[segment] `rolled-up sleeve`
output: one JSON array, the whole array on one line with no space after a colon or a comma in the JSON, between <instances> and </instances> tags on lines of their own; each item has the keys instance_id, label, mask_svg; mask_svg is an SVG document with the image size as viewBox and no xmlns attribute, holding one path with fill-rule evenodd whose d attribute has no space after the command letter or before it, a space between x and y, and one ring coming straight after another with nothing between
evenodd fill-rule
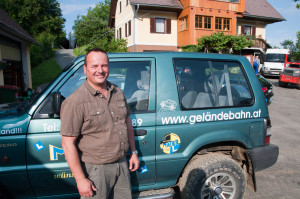
<instances>
[{"instance_id":1,"label":"rolled-up sleeve","mask_svg":"<svg viewBox=\"0 0 300 199\"><path fill-rule=\"evenodd\" d=\"M67 99L62 103L61 110L61 115L60 113L61 121L61 130L60 134L64 136L73 136L78 137L81 133L81 127L82 129L84 115L83 114L82 107L68 99Z\"/></svg>"}]
</instances>

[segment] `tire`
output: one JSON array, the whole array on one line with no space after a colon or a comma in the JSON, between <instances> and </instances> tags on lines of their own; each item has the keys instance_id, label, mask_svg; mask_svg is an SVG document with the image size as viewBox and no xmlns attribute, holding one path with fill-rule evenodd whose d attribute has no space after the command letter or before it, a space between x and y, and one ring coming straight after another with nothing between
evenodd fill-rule
<instances>
[{"instance_id":1,"label":"tire","mask_svg":"<svg viewBox=\"0 0 300 199\"><path fill-rule=\"evenodd\" d=\"M288 83L280 81L278 81L280 87L287 87Z\"/></svg>"},{"instance_id":2,"label":"tire","mask_svg":"<svg viewBox=\"0 0 300 199\"><path fill-rule=\"evenodd\" d=\"M223 154L213 153L215 154L199 155L194 156L186 167L180 179L178 184L180 189L181 198L188 199L216 199L214 198L223 199L241 199L244 193L246 185L245 174L243 170L239 164L229 157Z\"/></svg>"}]
</instances>

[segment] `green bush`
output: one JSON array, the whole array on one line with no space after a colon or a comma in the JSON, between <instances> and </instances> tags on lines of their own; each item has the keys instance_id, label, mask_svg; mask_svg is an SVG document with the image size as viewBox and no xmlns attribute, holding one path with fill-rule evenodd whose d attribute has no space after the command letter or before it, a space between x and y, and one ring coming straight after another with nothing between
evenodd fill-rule
<instances>
[{"instance_id":1,"label":"green bush","mask_svg":"<svg viewBox=\"0 0 300 199\"><path fill-rule=\"evenodd\" d=\"M56 37L47 32L43 32L40 34L35 38L36 40L40 45L41 46L33 45L31 46L30 51L31 60L31 64L33 68L37 66L41 63L46 60L48 60L53 57L54 57L55 51L53 50L54 44Z\"/></svg>"}]
</instances>

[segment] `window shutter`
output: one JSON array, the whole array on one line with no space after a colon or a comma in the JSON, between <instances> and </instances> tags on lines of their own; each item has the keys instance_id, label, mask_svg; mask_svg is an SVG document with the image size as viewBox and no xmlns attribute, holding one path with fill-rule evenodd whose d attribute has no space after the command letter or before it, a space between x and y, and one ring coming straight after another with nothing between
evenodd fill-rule
<instances>
[{"instance_id":1,"label":"window shutter","mask_svg":"<svg viewBox=\"0 0 300 199\"><path fill-rule=\"evenodd\" d=\"M252 36L256 36L256 27L254 25L252 28Z\"/></svg>"},{"instance_id":2,"label":"window shutter","mask_svg":"<svg viewBox=\"0 0 300 199\"><path fill-rule=\"evenodd\" d=\"M131 34L131 21L129 21L128 26L129 31L129 35L128 36L132 35Z\"/></svg>"},{"instance_id":3,"label":"window shutter","mask_svg":"<svg viewBox=\"0 0 300 199\"><path fill-rule=\"evenodd\" d=\"M150 33L155 33L155 18L150 18Z\"/></svg>"},{"instance_id":4,"label":"window shutter","mask_svg":"<svg viewBox=\"0 0 300 199\"><path fill-rule=\"evenodd\" d=\"M125 37L128 37L127 31L128 27L127 28L128 24L127 22L125 25Z\"/></svg>"},{"instance_id":5,"label":"window shutter","mask_svg":"<svg viewBox=\"0 0 300 199\"><path fill-rule=\"evenodd\" d=\"M167 25L167 29L166 33L169 34L171 34L171 19L167 19L166 21Z\"/></svg>"},{"instance_id":6,"label":"window shutter","mask_svg":"<svg viewBox=\"0 0 300 199\"><path fill-rule=\"evenodd\" d=\"M243 25L241 27L241 34L244 35L245 34L245 30L243 29L245 29Z\"/></svg>"}]
</instances>

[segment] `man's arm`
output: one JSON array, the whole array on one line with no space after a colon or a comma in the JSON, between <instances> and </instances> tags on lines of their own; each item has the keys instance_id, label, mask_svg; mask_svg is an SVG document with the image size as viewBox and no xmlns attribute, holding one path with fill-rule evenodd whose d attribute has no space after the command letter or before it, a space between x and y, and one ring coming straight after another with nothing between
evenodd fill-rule
<instances>
[{"instance_id":1,"label":"man's arm","mask_svg":"<svg viewBox=\"0 0 300 199\"><path fill-rule=\"evenodd\" d=\"M77 187L80 195L85 197L89 197L93 196L93 190L95 191L97 190L89 179L87 179L82 169L82 168L77 149L76 144L77 137L62 136L62 145L67 162L72 172L77 183Z\"/></svg>"},{"instance_id":2,"label":"man's arm","mask_svg":"<svg viewBox=\"0 0 300 199\"><path fill-rule=\"evenodd\" d=\"M126 120L128 136L130 149L131 151L135 151L136 149L135 145L135 141L133 129L131 121L129 117L128 116ZM130 171L136 171L139 167L140 162L137 154L132 154L130 159L129 162L129 167Z\"/></svg>"}]
</instances>

